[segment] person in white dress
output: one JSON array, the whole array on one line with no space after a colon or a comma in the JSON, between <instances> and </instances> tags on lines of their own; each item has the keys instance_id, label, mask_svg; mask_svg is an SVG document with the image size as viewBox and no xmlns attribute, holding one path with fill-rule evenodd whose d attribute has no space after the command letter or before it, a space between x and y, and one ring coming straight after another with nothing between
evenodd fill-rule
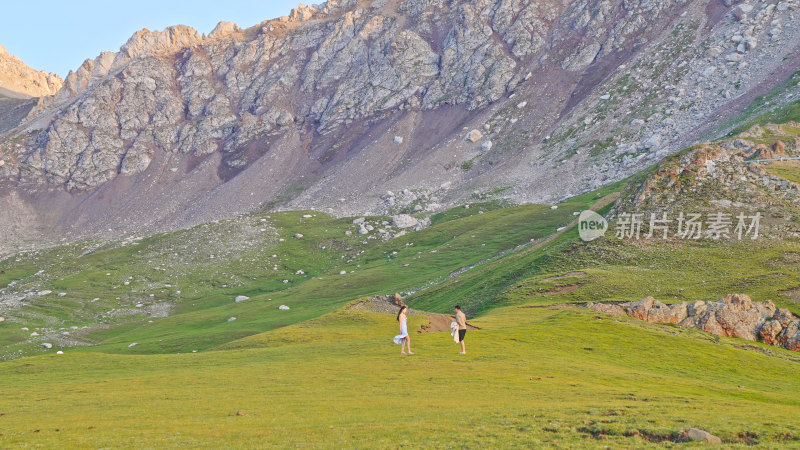
<instances>
[{"instance_id":1,"label":"person in white dress","mask_svg":"<svg viewBox=\"0 0 800 450\"><path fill-rule=\"evenodd\" d=\"M406 314L408 307L403 305L398 313L397 319L399 323L400 334L394 337L394 342L399 345L401 345L401 354L406 355L406 354L411 355L415 354L411 350L410 341L410 337L407 330L407 318Z\"/></svg>"}]
</instances>

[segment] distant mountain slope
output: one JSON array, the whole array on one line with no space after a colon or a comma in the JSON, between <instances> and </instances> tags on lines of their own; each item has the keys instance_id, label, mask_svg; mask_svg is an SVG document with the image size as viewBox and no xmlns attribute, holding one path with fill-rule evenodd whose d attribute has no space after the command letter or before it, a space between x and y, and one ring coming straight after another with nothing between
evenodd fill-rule
<instances>
[{"instance_id":1,"label":"distant mountain slope","mask_svg":"<svg viewBox=\"0 0 800 450\"><path fill-rule=\"evenodd\" d=\"M0 45L0 96L23 99L33 97L40 97L54 94L61 89L63 81L58 75L41 71L37 71L29 67L21 60L7 51L4 46Z\"/></svg>"},{"instance_id":2,"label":"distant mountain slope","mask_svg":"<svg viewBox=\"0 0 800 450\"><path fill-rule=\"evenodd\" d=\"M782 84L800 68L800 25L797 0L740 3L727 0L656 2L650 0L574 1L346 0L295 9L290 16L268 21L245 30L223 22L207 37L186 26L137 33L116 53L104 53L67 76L63 89L0 138L0 196L1 206L31 213L48 235L68 238L173 229L262 209L315 208L339 214L435 211L471 198L507 198L515 202L552 202L621 179L727 125L758 96ZM800 89L790 83L773 101L778 105L800 98ZM0 231L28 232L0 218Z\"/></svg>"}]
</instances>

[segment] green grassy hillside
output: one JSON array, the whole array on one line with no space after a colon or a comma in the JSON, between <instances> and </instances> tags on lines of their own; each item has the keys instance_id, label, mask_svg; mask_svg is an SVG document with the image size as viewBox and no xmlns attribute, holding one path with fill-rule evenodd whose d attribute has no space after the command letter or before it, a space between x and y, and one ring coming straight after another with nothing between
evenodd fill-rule
<instances>
[{"instance_id":1,"label":"green grassy hillside","mask_svg":"<svg viewBox=\"0 0 800 450\"><path fill-rule=\"evenodd\" d=\"M509 206L496 203L478 203L436 214L427 229L399 234L384 217L364 218L376 230L362 236L352 218L335 218L316 212L282 212L222 221L178 232L112 242L87 242L15 255L0 262L1 315L0 334L0 447L185 447L216 448L289 447L487 447L626 448L691 446L680 433L693 426L720 436L726 447L800 447L800 354L756 342L714 336L700 331L601 314L579 307L584 302L639 300L649 294L666 303L717 299L735 291L800 312L800 240L788 236L750 241L638 241L614 239L613 234L589 243L581 241L574 225L577 212L590 208L607 213L621 194L627 205L655 168L624 181L556 205ZM398 330L394 315L354 310L354 299L398 292L421 314L409 316L414 356L401 356L391 339ZM448 333L420 333L431 313L450 313L455 303L462 304L476 330L467 332L468 355L462 357ZM769 171L791 182L791 166L771 166Z\"/></svg>"},{"instance_id":2,"label":"green grassy hillside","mask_svg":"<svg viewBox=\"0 0 800 450\"><path fill-rule=\"evenodd\" d=\"M547 236L574 220L573 214L594 204L599 197L620 188L619 184L599 192L568 200L555 209L545 205L527 205L484 211L480 205L441 215L432 227L387 241L357 234L351 219L336 219L319 213L289 212L244 218L201 226L185 231L120 242L77 244L13 257L0 262L0 271L5 271L3 283L16 283L6 289L7 295L33 293L0 330L6 359L41 352L41 337L31 341L30 332L51 336L66 332L77 345L92 344L87 350L132 353L186 352L211 348L235 339L317 317L361 296L418 290L445 279L454 272ZM449 310L452 297L444 300L435 310ZM169 311L168 317L153 317L152 311ZM235 296L246 295L251 299L235 304ZM376 226L386 218L369 218ZM292 308L287 311L277 310L282 303ZM41 296L34 294L46 290L52 293Z\"/></svg>"},{"instance_id":3,"label":"green grassy hillside","mask_svg":"<svg viewBox=\"0 0 800 450\"><path fill-rule=\"evenodd\" d=\"M416 356L401 357L389 338L397 325L391 315L341 311L314 323L313 328L292 327L247 339L260 348L177 355L124 356L81 352L21 359L0 364L0 425L0 446L83 447L162 447L240 448L274 446L369 447L463 447L550 446L563 448L640 447L666 445L679 439L680 431L692 426L710 430L730 446L755 444L791 446L800 444L800 367L795 354L775 348L769 356L730 339L711 339L699 332L644 324L624 318L602 317L583 310L511 307L498 309L472 322L483 329L469 332L468 356L456 356L457 347L445 332L412 336Z\"/></svg>"}]
</instances>

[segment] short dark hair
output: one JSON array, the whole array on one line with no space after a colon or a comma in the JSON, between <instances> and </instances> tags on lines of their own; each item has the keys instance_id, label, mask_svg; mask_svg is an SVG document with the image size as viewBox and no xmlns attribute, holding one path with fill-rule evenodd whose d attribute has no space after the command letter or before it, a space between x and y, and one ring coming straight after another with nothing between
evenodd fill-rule
<instances>
[{"instance_id":1,"label":"short dark hair","mask_svg":"<svg viewBox=\"0 0 800 450\"><path fill-rule=\"evenodd\" d=\"M461 310L461 309L460 305L455 305L454 308L460 310Z\"/></svg>"}]
</instances>

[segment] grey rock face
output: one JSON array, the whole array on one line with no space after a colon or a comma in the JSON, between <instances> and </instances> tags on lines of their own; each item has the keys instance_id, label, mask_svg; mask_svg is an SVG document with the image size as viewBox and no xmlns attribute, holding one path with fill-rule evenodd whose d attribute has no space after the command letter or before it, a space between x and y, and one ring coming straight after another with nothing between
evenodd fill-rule
<instances>
[{"instance_id":1,"label":"grey rock face","mask_svg":"<svg viewBox=\"0 0 800 450\"><path fill-rule=\"evenodd\" d=\"M517 82L512 82L522 57L541 51L564 4L546 5L531 1L518 3L501 0L459 3L449 7L445 2L403 1L394 14L330 1L324 8L298 7L289 17L267 22L243 32L235 24L222 22L205 38L187 26L170 27L162 31L140 30L116 53L104 53L69 74L61 91L47 105L57 113L45 128L29 139L23 165L37 171L33 174L19 174L31 182L37 177L71 189L94 188L119 175L134 175L148 169L156 151L185 153L200 156L220 151L234 154L250 142L283 133L296 126L306 124L323 134L351 121L400 108L435 108L447 104L478 108L501 98ZM573 66L584 66L599 52L595 43L579 51L592 57L579 57ZM229 167L240 168L247 164L246 158L228 158ZM440 41L430 37L435 29L443 35ZM407 17L407 21L398 20L397 13Z\"/></svg>"},{"instance_id":2,"label":"grey rock face","mask_svg":"<svg viewBox=\"0 0 800 450\"><path fill-rule=\"evenodd\" d=\"M702 135L698 125L721 115L725 106L765 80L780 81L773 73L795 64L800 25L787 19L798 10L797 0L785 0L772 7L759 3L739 22L728 9L726 19L712 24L704 6L694 2L656 2L651 0L463 1L423 0L357 2L350 0L296 8L290 15L245 29L223 21L207 37L186 26L137 33L116 53L102 53L70 74L58 94L42 99L27 119L0 136L0 183L20 192L71 196L73 209L58 216L38 211L40 198L13 200L19 211L35 210L41 221L67 222L79 233L102 220L127 221L126 231L140 231L145 225L162 230L245 213L280 201L282 206L317 209L338 214L430 212L462 202L476 190L489 193L502 186L515 186L506 195L515 202L552 202L625 177ZM381 195L387 190L425 192L431 198L410 202ZM481 129L483 144L471 146L461 139L471 129ZM19 234L23 227L0 218L0 232ZM128 214L131 199L158 199L158 205L138 205ZM648 117L635 117L635 111L652 110ZM474 170L459 169L467 160Z\"/></svg>"}]
</instances>

